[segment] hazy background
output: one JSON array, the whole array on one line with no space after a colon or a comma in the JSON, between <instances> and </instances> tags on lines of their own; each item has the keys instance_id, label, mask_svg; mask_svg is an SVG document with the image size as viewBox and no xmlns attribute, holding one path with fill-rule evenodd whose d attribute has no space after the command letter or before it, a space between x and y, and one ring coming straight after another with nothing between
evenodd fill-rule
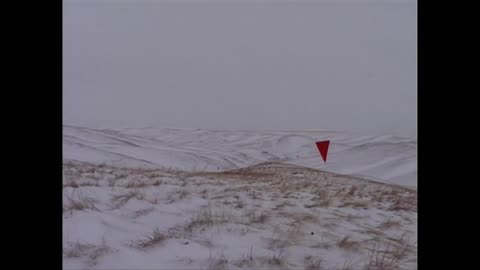
<instances>
[{"instance_id":1,"label":"hazy background","mask_svg":"<svg viewBox=\"0 0 480 270\"><path fill-rule=\"evenodd\" d=\"M63 123L95 127L142 127L146 126L223 129L260 129L265 130L322 129L345 130L373 134L393 134L403 136L416 137L417 115L417 96L416 1L285 1L281 3L254 1L138 1L95 1L65 0L63 18Z\"/></svg>"}]
</instances>

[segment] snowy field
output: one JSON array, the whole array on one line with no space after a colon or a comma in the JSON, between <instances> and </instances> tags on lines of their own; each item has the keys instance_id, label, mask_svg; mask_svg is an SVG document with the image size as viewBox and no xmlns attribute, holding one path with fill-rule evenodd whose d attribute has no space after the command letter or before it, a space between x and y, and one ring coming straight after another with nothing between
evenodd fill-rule
<instances>
[{"instance_id":1,"label":"snowy field","mask_svg":"<svg viewBox=\"0 0 480 270\"><path fill-rule=\"evenodd\" d=\"M133 129L97 130L64 125L63 235L64 269L330 269L334 270L381 269L416 269L417 239L416 140L387 136L357 136L342 132L308 131L298 132L276 131L269 132L162 129ZM327 164L323 163L313 142L326 139L331 140Z\"/></svg>"}]
</instances>

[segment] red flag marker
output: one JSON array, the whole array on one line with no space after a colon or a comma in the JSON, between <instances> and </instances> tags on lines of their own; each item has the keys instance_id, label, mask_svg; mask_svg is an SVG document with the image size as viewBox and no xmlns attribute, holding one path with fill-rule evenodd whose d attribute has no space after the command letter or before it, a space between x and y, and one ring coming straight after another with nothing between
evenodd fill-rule
<instances>
[{"instance_id":1,"label":"red flag marker","mask_svg":"<svg viewBox=\"0 0 480 270\"><path fill-rule=\"evenodd\" d=\"M327 159L327 155L330 141L328 140L326 141L324 141L316 142L316 145L321 155L325 163Z\"/></svg>"}]
</instances>

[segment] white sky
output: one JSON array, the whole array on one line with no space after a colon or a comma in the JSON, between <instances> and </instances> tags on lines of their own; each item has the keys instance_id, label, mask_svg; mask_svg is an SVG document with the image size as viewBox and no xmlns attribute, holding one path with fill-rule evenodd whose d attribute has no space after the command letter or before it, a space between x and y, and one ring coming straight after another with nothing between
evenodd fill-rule
<instances>
[{"instance_id":1,"label":"white sky","mask_svg":"<svg viewBox=\"0 0 480 270\"><path fill-rule=\"evenodd\" d=\"M65 0L64 4L63 47L63 111L64 123L94 127L139 127L146 126L191 128L284 130L301 129L329 129L416 137L417 115L417 10L415 1L298 1L215 1L198 0L194 1L95 1Z\"/></svg>"}]
</instances>

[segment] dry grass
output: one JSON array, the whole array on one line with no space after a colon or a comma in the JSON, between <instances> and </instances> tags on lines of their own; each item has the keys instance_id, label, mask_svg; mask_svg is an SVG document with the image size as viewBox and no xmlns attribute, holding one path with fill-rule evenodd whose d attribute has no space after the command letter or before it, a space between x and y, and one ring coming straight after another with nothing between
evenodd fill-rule
<instances>
[{"instance_id":1,"label":"dry grass","mask_svg":"<svg viewBox=\"0 0 480 270\"><path fill-rule=\"evenodd\" d=\"M115 180L116 182L115 178L110 178L106 181L108 182L108 186L113 188L115 185Z\"/></svg>"},{"instance_id":2,"label":"dry grass","mask_svg":"<svg viewBox=\"0 0 480 270\"><path fill-rule=\"evenodd\" d=\"M144 249L153 247L162 244L167 240L167 236L165 234L161 233L159 229L155 228L151 233L147 235L142 239L134 241L131 242L131 246L133 246L140 249Z\"/></svg>"},{"instance_id":3,"label":"dry grass","mask_svg":"<svg viewBox=\"0 0 480 270\"><path fill-rule=\"evenodd\" d=\"M345 220L349 222L354 222L355 220L359 220L363 218L364 218L366 217L356 214L358 215L350 214L350 213L345 216Z\"/></svg>"},{"instance_id":4,"label":"dry grass","mask_svg":"<svg viewBox=\"0 0 480 270\"><path fill-rule=\"evenodd\" d=\"M183 199L186 198L189 193L188 191L182 188L180 188L174 193L177 194L179 199Z\"/></svg>"},{"instance_id":5,"label":"dry grass","mask_svg":"<svg viewBox=\"0 0 480 270\"><path fill-rule=\"evenodd\" d=\"M263 224L267 222L270 218L267 211L260 211L252 209L244 211L244 215L247 219L248 220L248 224Z\"/></svg>"},{"instance_id":6,"label":"dry grass","mask_svg":"<svg viewBox=\"0 0 480 270\"><path fill-rule=\"evenodd\" d=\"M204 209L193 215L193 217L185 224L184 229L189 232L194 232L192 231L199 227L210 226L226 223L230 221L231 217L224 212L218 213L213 213L211 207L206 208L208 209Z\"/></svg>"},{"instance_id":7,"label":"dry grass","mask_svg":"<svg viewBox=\"0 0 480 270\"><path fill-rule=\"evenodd\" d=\"M255 257L253 254L253 247L251 247L249 254L244 254L238 259L231 262L235 266L240 268L249 267L246 269L271 269L269 268L261 267L257 267L257 264L264 265L274 266L278 267L282 267L286 265L286 259L283 253L283 249L276 252L273 252L271 256L261 256Z\"/></svg>"},{"instance_id":8,"label":"dry grass","mask_svg":"<svg viewBox=\"0 0 480 270\"><path fill-rule=\"evenodd\" d=\"M135 197L136 199L140 200L144 200L146 195L138 190L130 190L128 191L120 194L116 194L111 197L111 202L113 203L116 208L120 207L124 205L131 199Z\"/></svg>"},{"instance_id":9,"label":"dry grass","mask_svg":"<svg viewBox=\"0 0 480 270\"><path fill-rule=\"evenodd\" d=\"M107 245L104 239L100 245L89 244L77 242L73 242L67 243L67 247L63 249L64 256L67 258L73 258L86 257L90 260L90 264L96 264L98 259L102 256L107 254L113 252L113 249L108 246Z\"/></svg>"},{"instance_id":10,"label":"dry grass","mask_svg":"<svg viewBox=\"0 0 480 270\"><path fill-rule=\"evenodd\" d=\"M124 186L127 188L143 188L149 185L144 181L136 180L131 180Z\"/></svg>"},{"instance_id":11,"label":"dry grass","mask_svg":"<svg viewBox=\"0 0 480 270\"><path fill-rule=\"evenodd\" d=\"M348 192L347 195L350 196L354 196L358 189L356 186L352 186Z\"/></svg>"},{"instance_id":12,"label":"dry grass","mask_svg":"<svg viewBox=\"0 0 480 270\"><path fill-rule=\"evenodd\" d=\"M370 205L368 201L357 200L353 201L350 200L345 202L341 205L338 207L350 207L355 208L368 209Z\"/></svg>"},{"instance_id":13,"label":"dry grass","mask_svg":"<svg viewBox=\"0 0 480 270\"><path fill-rule=\"evenodd\" d=\"M322 264L323 260L320 258L316 258L312 256L308 255L310 256L306 256L304 260L304 269L307 270L322 270Z\"/></svg>"},{"instance_id":14,"label":"dry grass","mask_svg":"<svg viewBox=\"0 0 480 270\"><path fill-rule=\"evenodd\" d=\"M317 198L321 199L324 198L328 198L329 196L329 194L328 189L327 191L324 187L320 187L316 189L313 193L316 197Z\"/></svg>"},{"instance_id":15,"label":"dry grass","mask_svg":"<svg viewBox=\"0 0 480 270\"><path fill-rule=\"evenodd\" d=\"M344 237L339 241L337 243L338 247L345 249L354 249L358 248L358 246L359 242L357 241L351 240L351 236L349 235L348 235Z\"/></svg>"},{"instance_id":16,"label":"dry grass","mask_svg":"<svg viewBox=\"0 0 480 270\"><path fill-rule=\"evenodd\" d=\"M148 178L157 178L163 176L161 173L157 172L150 172L152 173L148 173L146 174Z\"/></svg>"},{"instance_id":17,"label":"dry grass","mask_svg":"<svg viewBox=\"0 0 480 270\"><path fill-rule=\"evenodd\" d=\"M242 257L231 263L234 265L240 268L242 268L246 266L251 267L253 267L255 263L255 259L253 255L253 246L252 246L248 255L242 255Z\"/></svg>"},{"instance_id":18,"label":"dry grass","mask_svg":"<svg viewBox=\"0 0 480 270\"><path fill-rule=\"evenodd\" d=\"M393 255L396 259L401 260L406 258L408 253L413 245L407 237L407 233L404 233L400 238L396 238L392 239L391 238L387 238L395 243L393 250L392 257Z\"/></svg>"},{"instance_id":19,"label":"dry grass","mask_svg":"<svg viewBox=\"0 0 480 270\"><path fill-rule=\"evenodd\" d=\"M293 212L283 212L283 211L278 214L281 215L279 216L286 217L293 220L292 222L292 226L298 226L298 224L301 224L305 222L310 223L317 223L319 219L318 216L311 213L305 212L299 212L301 213Z\"/></svg>"},{"instance_id":20,"label":"dry grass","mask_svg":"<svg viewBox=\"0 0 480 270\"><path fill-rule=\"evenodd\" d=\"M225 199L226 194L221 194L214 196L210 197L211 200L214 200Z\"/></svg>"},{"instance_id":21,"label":"dry grass","mask_svg":"<svg viewBox=\"0 0 480 270\"><path fill-rule=\"evenodd\" d=\"M346 258L340 270L351 270L355 269L353 267L353 259L351 258Z\"/></svg>"},{"instance_id":22,"label":"dry grass","mask_svg":"<svg viewBox=\"0 0 480 270\"><path fill-rule=\"evenodd\" d=\"M222 253L218 258L210 256L209 261L208 270L220 270L227 269L228 263L229 262L225 255Z\"/></svg>"},{"instance_id":23,"label":"dry grass","mask_svg":"<svg viewBox=\"0 0 480 270\"><path fill-rule=\"evenodd\" d=\"M377 229L370 228L366 230L365 233L369 235L373 235L373 237L378 238L379 240L379 238L384 236L384 232Z\"/></svg>"},{"instance_id":24,"label":"dry grass","mask_svg":"<svg viewBox=\"0 0 480 270\"><path fill-rule=\"evenodd\" d=\"M375 251L370 254L368 264L365 269L366 270L393 270L398 269L399 265L399 264L398 260L393 257L389 256L388 256L386 251Z\"/></svg>"},{"instance_id":25,"label":"dry grass","mask_svg":"<svg viewBox=\"0 0 480 270\"><path fill-rule=\"evenodd\" d=\"M170 227L167 231L167 234L168 238L185 239L191 237L192 233L187 232L185 228L181 226L176 226L171 228Z\"/></svg>"},{"instance_id":26,"label":"dry grass","mask_svg":"<svg viewBox=\"0 0 480 270\"><path fill-rule=\"evenodd\" d=\"M68 211L72 212L74 210L79 211L87 209L91 210L95 210L98 211L98 210L95 205L96 200L92 198L81 195L77 196L77 198L75 199L66 195L65 196L68 202L67 203L63 208L64 211Z\"/></svg>"},{"instance_id":27,"label":"dry grass","mask_svg":"<svg viewBox=\"0 0 480 270\"><path fill-rule=\"evenodd\" d=\"M277 250L286 248L287 247L291 244L288 240L279 238L278 236L274 236L274 237L266 239L267 245L267 249L273 250Z\"/></svg>"},{"instance_id":28,"label":"dry grass","mask_svg":"<svg viewBox=\"0 0 480 270\"><path fill-rule=\"evenodd\" d=\"M342 189L338 189L334 194L334 197L345 197L346 191L345 193L346 189L344 188L340 188Z\"/></svg>"},{"instance_id":29,"label":"dry grass","mask_svg":"<svg viewBox=\"0 0 480 270\"><path fill-rule=\"evenodd\" d=\"M272 237L266 239L267 243L266 248L272 250L282 250L287 247L292 245L299 241L303 236L302 225L294 221L287 230L279 230L275 228L272 233Z\"/></svg>"},{"instance_id":30,"label":"dry grass","mask_svg":"<svg viewBox=\"0 0 480 270\"><path fill-rule=\"evenodd\" d=\"M119 180L127 178L128 174L126 173L122 173L124 172L120 173L114 174L114 178L112 179L116 180Z\"/></svg>"},{"instance_id":31,"label":"dry grass","mask_svg":"<svg viewBox=\"0 0 480 270\"><path fill-rule=\"evenodd\" d=\"M255 200L261 196L262 194L261 192L254 190L248 190L247 193L247 197L251 199Z\"/></svg>"},{"instance_id":32,"label":"dry grass","mask_svg":"<svg viewBox=\"0 0 480 270\"><path fill-rule=\"evenodd\" d=\"M403 244L399 245L392 245L389 242L385 248L380 247L377 242L374 247L370 252L368 258L368 264L366 265L366 269L371 270L394 270L399 269L400 264L402 260L406 257L410 243L403 241Z\"/></svg>"},{"instance_id":33,"label":"dry grass","mask_svg":"<svg viewBox=\"0 0 480 270\"><path fill-rule=\"evenodd\" d=\"M300 223L295 221L290 224L290 228L287 229L286 234L286 239L292 244L296 243L301 240L304 236L303 226L302 223Z\"/></svg>"},{"instance_id":34,"label":"dry grass","mask_svg":"<svg viewBox=\"0 0 480 270\"><path fill-rule=\"evenodd\" d=\"M68 247L64 248L63 251L64 256L68 258L76 258L86 256L88 256L91 250L95 248L95 245L91 244L84 244L77 241L78 242L68 243Z\"/></svg>"},{"instance_id":35,"label":"dry grass","mask_svg":"<svg viewBox=\"0 0 480 270\"><path fill-rule=\"evenodd\" d=\"M208 189L204 189L200 192L201 198L206 199L208 199Z\"/></svg>"},{"instance_id":36,"label":"dry grass","mask_svg":"<svg viewBox=\"0 0 480 270\"><path fill-rule=\"evenodd\" d=\"M332 244L324 242L319 242L317 243L316 243L310 246L310 248L319 249L327 249L327 250L331 248L332 246Z\"/></svg>"},{"instance_id":37,"label":"dry grass","mask_svg":"<svg viewBox=\"0 0 480 270\"><path fill-rule=\"evenodd\" d=\"M270 256L266 256L258 257L258 260L263 264L265 264L273 266L278 266L280 267L285 265L286 263L286 259L283 253L283 250L280 250L276 253L274 253Z\"/></svg>"},{"instance_id":38,"label":"dry grass","mask_svg":"<svg viewBox=\"0 0 480 270\"><path fill-rule=\"evenodd\" d=\"M387 218L387 219L377 227L380 229L389 229L394 227L398 227L401 226L401 222L398 220L392 220L391 218Z\"/></svg>"},{"instance_id":39,"label":"dry grass","mask_svg":"<svg viewBox=\"0 0 480 270\"><path fill-rule=\"evenodd\" d=\"M305 204L304 207L307 208L313 208L320 207L322 208L329 207L333 204L332 203L331 199L327 198L323 198L325 199L318 199L312 204Z\"/></svg>"},{"instance_id":40,"label":"dry grass","mask_svg":"<svg viewBox=\"0 0 480 270\"><path fill-rule=\"evenodd\" d=\"M152 212L153 212L154 208L152 207L148 208L139 210L133 212L132 217L134 218L138 218L138 217L147 215Z\"/></svg>"},{"instance_id":41,"label":"dry grass","mask_svg":"<svg viewBox=\"0 0 480 270\"><path fill-rule=\"evenodd\" d=\"M64 187L68 187L77 188L80 186L74 181L69 181L62 186Z\"/></svg>"},{"instance_id":42,"label":"dry grass","mask_svg":"<svg viewBox=\"0 0 480 270\"><path fill-rule=\"evenodd\" d=\"M97 182L87 181L85 182L81 182L83 183L78 184L78 186L93 186L98 187L101 185Z\"/></svg>"},{"instance_id":43,"label":"dry grass","mask_svg":"<svg viewBox=\"0 0 480 270\"><path fill-rule=\"evenodd\" d=\"M98 258L102 256L112 252L113 250L104 243L106 242L103 242L102 245L98 246L90 253L89 258L94 261L94 264Z\"/></svg>"},{"instance_id":44,"label":"dry grass","mask_svg":"<svg viewBox=\"0 0 480 270\"><path fill-rule=\"evenodd\" d=\"M255 179L262 179L273 176L273 174L272 173L260 172L255 172L250 169L246 168L248 169L242 169L226 171L218 172L193 172L186 175L189 177L199 176L202 177L208 177L224 179L226 178L237 179L248 180Z\"/></svg>"},{"instance_id":45,"label":"dry grass","mask_svg":"<svg viewBox=\"0 0 480 270\"><path fill-rule=\"evenodd\" d=\"M180 180L180 186L183 187L187 186L187 182L185 178L183 177L181 177Z\"/></svg>"},{"instance_id":46,"label":"dry grass","mask_svg":"<svg viewBox=\"0 0 480 270\"><path fill-rule=\"evenodd\" d=\"M237 199L234 203L234 208L239 209L243 209L244 207L245 206L243 201L239 199Z\"/></svg>"},{"instance_id":47,"label":"dry grass","mask_svg":"<svg viewBox=\"0 0 480 270\"><path fill-rule=\"evenodd\" d=\"M176 199L173 193L169 193L168 195L167 193L166 202L167 204L171 204L175 202L176 200Z\"/></svg>"},{"instance_id":48,"label":"dry grass","mask_svg":"<svg viewBox=\"0 0 480 270\"><path fill-rule=\"evenodd\" d=\"M416 211L416 206L404 200L397 200L387 209L390 211Z\"/></svg>"},{"instance_id":49,"label":"dry grass","mask_svg":"<svg viewBox=\"0 0 480 270\"><path fill-rule=\"evenodd\" d=\"M300 213L296 218L298 222L302 222L317 223L319 219L318 216L310 213Z\"/></svg>"},{"instance_id":50,"label":"dry grass","mask_svg":"<svg viewBox=\"0 0 480 270\"><path fill-rule=\"evenodd\" d=\"M291 207L296 205L287 200L285 200L283 201L272 209L273 210L278 210L283 208L287 206Z\"/></svg>"}]
</instances>

